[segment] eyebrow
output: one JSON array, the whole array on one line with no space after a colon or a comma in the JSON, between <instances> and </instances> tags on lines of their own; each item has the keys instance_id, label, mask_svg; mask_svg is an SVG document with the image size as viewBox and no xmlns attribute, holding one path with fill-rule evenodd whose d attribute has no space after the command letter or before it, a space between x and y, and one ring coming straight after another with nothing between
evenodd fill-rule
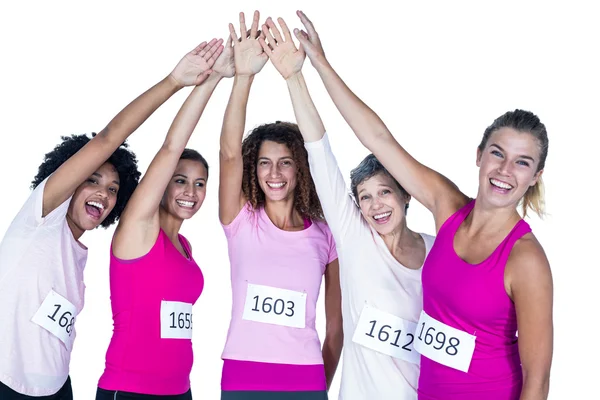
<instances>
[{"instance_id":1,"label":"eyebrow","mask_svg":"<svg viewBox=\"0 0 600 400\"><path fill-rule=\"evenodd\" d=\"M291 156L283 156L285 157L280 157L279 160L289 159L293 161L293 157ZM258 159L260 160L262 159L271 161L269 160L272 160L268 157L263 156L259 156Z\"/></svg>"},{"instance_id":2,"label":"eyebrow","mask_svg":"<svg viewBox=\"0 0 600 400\"><path fill-rule=\"evenodd\" d=\"M96 172L95 172L91 175L93 176L100 177L98 178L103 178L103 177L100 173ZM117 185L120 185L120 182L115 180L113 180L113 183Z\"/></svg>"},{"instance_id":3,"label":"eyebrow","mask_svg":"<svg viewBox=\"0 0 600 400\"><path fill-rule=\"evenodd\" d=\"M186 175L178 173L179 174L174 174L173 178L174 177L183 177L184 179L188 179L188 177ZM194 179L196 180L201 180L206 181L206 178L201 177L199 178Z\"/></svg>"},{"instance_id":4,"label":"eyebrow","mask_svg":"<svg viewBox=\"0 0 600 400\"><path fill-rule=\"evenodd\" d=\"M519 155L519 158L527 159L533 161L531 162L535 162L534 158L531 157L526 155ZM495 147L499 149L501 151L506 153L506 151L500 146L496 144L491 144L490 147L494 146Z\"/></svg>"}]
</instances>

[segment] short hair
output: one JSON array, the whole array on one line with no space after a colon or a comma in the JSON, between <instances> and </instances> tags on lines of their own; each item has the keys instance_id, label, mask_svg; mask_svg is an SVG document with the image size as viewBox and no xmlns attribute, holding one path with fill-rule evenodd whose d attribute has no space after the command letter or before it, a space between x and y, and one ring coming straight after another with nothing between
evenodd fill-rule
<instances>
[{"instance_id":1,"label":"short hair","mask_svg":"<svg viewBox=\"0 0 600 400\"><path fill-rule=\"evenodd\" d=\"M197 151L193 149L187 148L185 148L180 157L180 160L190 160L195 161L200 163L205 167L207 171L207 176L209 171L209 166L207 162L203 156Z\"/></svg>"}]
</instances>

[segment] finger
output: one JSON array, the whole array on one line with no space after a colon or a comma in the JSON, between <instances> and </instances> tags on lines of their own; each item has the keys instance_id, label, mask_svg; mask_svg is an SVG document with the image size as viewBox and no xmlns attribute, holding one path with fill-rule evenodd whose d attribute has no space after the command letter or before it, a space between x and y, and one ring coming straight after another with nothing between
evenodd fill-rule
<instances>
[{"instance_id":1,"label":"finger","mask_svg":"<svg viewBox=\"0 0 600 400\"><path fill-rule=\"evenodd\" d=\"M238 37L236 33L235 29L232 23L229 23L230 39L235 40L233 41L238 41Z\"/></svg>"},{"instance_id":2,"label":"finger","mask_svg":"<svg viewBox=\"0 0 600 400\"><path fill-rule=\"evenodd\" d=\"M214 43L208 50L203 57L204 59L208 61L216 52L223 49L222 42L223 44L223 39L220 39Z\"/></svg>"},{"instance_id":3,"label":"finger","mask_svg":"<svg viewBox=\"0 0 600 400\"><path fill-rule=\"evenodd\" d=\"M274 37L273 37L269 28L267 25L263 25L262 28L265 37L272 49L276 48L277 42Z\"/></svg>"},{"instance_id":4,"label":"finger","mask_svg":"<svg viewBox=\"0 0 600 400\"><path fill-rule=\"evenodd\" d=\"M224 48L221 44L212 55L206 60L208 65L212 67L218 58L222 53L224 49Z\"/></svg>"},{"instance_id":5,"label":"finger","mask_svg":"<svg viewBox=\"0 0 600 400\"><path fill-rule=\"evenodd\" d=\"M272 33L277 41L279 43L284 41L279 31L279 30L271 18L269 17L266 22L269 29Z\"/></svg>"},{"instance_id":6,"label":"finger","mask_svg":"<svg viewBox=\"0 0 600 400\"><path fill-rule=\"evenodd\" d=\"M230 35L227 40L225 47L228 48L232 48L233 39L232 39L231 35Z\"/></svg>"},{"instance_id":7,"label":"finger","mask_svg":"<svg viewBox=\"0 0 600 400\"><path fill-rule=\"evenodd\" d=\"M308 18L302 11L297 11L297 15L299 16L301 21L307 30L309 37L313 37L318 36L313 24Z\"/></svg>"},{"instance_id":8,"label":"finger","mask_svg":"<svg viewBox=\"0 0 600 400\"><path fill-rule=\"evenodd\" d=\"M245 40L245 35L243 34L247 32L247 28L245 22L245 17L243 12L240 12L239 16L240 28L240 32L242 37L242 41Z\"/></svg>"},{"instance_id":9,"label":"finger","mask_svg":"<svg viewBox=\"0 0 600 400\"><path fill-rule=\"evenodd\" d=\"M253 20L251 27L250 37L253 39L256 39L258 35L257 33L258 29L259 20L260 14L258 10L257 9L254 13Z\"/></svg>"},{"instance_id":10,"label":"finger","mask_svg":"<svg viewBox=\"0 0 600 400\"><path fill-rule=\"evenodd\" d=\"M198 54L202 57L204 57L207 52L208 51L214 46L217 41L216 37L215 39L214 37L207 45L202 48L202 49Z\"/></svg>"},{"instance_id":11,"label":"finger","mask_svg":"<svg viewBox=\"0 0 600 400\"><path fill-rule=\"evenodd\" d=\"M283 34L286 41L292 41L292 37L291 35L288 27L284 20L280 17L279 19L278 17L278 22L281 28Z\"/></svg>"},{"instance_id":12,"label":"finger","mask_svg":"<svg viewBox=\"0 0 600 400\"><path fill-rule=\"evenodd\" d=\"M265 41L263 37L259 37L258 41L262 47L264 52L270 57L272 53L272 49Z\"/></svg>"},{"instance_id":13,"label":"finger","mask_svg":"<svg viewBox=\"0 0 600 400\"><path fill-rule=\"evenodd\" d=\"M201 43L193 49L193 50L189 52L193 54L197 54L208 44L206 43L208 42L204 41Z\"/></svg>"},{"instance_id":14,"label":"finger","mask_svg":"<svg viewBox=\"0 0 600 400\"><path fill-rule=\"evenodd\" d=\"M294 29L294 33L296 37L300 43L302 47L307 48L311 48L312 44L309 39L307 34L303 31L300 31L298 28Z\"/></svg>"}]
</instances>

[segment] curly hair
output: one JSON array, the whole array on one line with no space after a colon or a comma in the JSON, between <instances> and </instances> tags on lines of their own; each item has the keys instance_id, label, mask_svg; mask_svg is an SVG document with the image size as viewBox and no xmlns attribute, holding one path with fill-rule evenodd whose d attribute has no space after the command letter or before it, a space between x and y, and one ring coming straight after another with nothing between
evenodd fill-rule
<instances>
[{"instance_id":1,"label":"curly hair","mask_svg":"<svg viewBox=\"0 0 600 400\"><path fill-rule=\"evenodd\" d=\"M267 140L286 145L291 152L293 159L297 166L297 185L294 192L294 208L305 218L316 220L324 220L322 208L316 190L310 171L308 160L308 154L304 146L304 141L297 125L293 123L278 121L274 123L263 124L252 130L242 142L243 171L242 186L243 192L254 210L265 204L265 194L260 187L256 171L259 151L263 142Z\"/></svg>"},{"instance_id":2,"label":"curly hair","mask_svg":"<svg viewBox=\"0 0 600 400\"><path fill-rule=\"evenodd\" d=\"M107 228L118 220L127 203L137 186L141 175L137 167L137 160L135 155L128 147L127 143L123 143L110 157L106 162L112 164L118 172L120 184L115 206L111 212L101 224L102 227ZM66 161L75 154L91 140L85 133L80 135L62 136L62 142L57 145L53 150L45 155L43 163L39 166L37 174L31 183L31 188L34 189L61 166ZM92 133L91 136L95 137L97 133Z\"/></svg>"}]
</instances>

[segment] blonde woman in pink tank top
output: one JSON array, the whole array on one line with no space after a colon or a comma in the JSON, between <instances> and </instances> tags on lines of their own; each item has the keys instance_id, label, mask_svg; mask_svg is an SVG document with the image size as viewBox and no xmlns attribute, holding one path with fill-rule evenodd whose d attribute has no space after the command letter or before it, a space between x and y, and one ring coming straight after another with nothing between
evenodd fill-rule
<instances>
[{"instance_id":1,"label":"blonde woman in pink tank top","mask_svg":"<svg viewBox=\"0 0 600 400\"><path fill-rule=\"evenodd\" d=\"M438 234L423 268L423 310L415 332L415 348L422 354L418 399L437 400L542 400L547 398L553 346L553 326L552 317L553 287L550 267L542 247L516 209L521 203L524 217L530 208L541 216L543 212L542 179L548 148L547 130L537 116L527 111L517 110L503 114L487 128L477 149L476 163L479 168L479 187L475 201L465 195L448 179L418 162L403 149L379 117L350 90L327 61L317 33L305 14L298 13L307 31L294 30L295 34L322 80L333 101L362 144L366 146L409 193L433 213Z\"/></svg>"},{"instance_id":2,"label":"blonde woman in pink tank top","mask_svg":"<svg viewBox=\"0 0 600 400\"><path fill-rule=\"evenodd\" d=\"M205 43L186 56L182 62L186 68L179 86L195 85L174 120L166 136L164 143L152 161L124 211L112 241L110 263L111 302L114 322L114 331L106 356L106 368L98 383L96 400L149 399L191 400L192 396L190 386L190 374L193 362L192 344L193 316L192 307L201 294L204 284L203 274L194 260L189 242L179 232L183 222L196 214L205 199L209 165L198 152L185 148L214 90L222 78L234 76L230 50L223 52L222 40L213 39L209 44Z\"/></svg>"},{"instance_id":3,"label":"blonde woman in pink tank top","mask_svg":"<svg viewBox=\"0 0 600 400\"><path fill-rule=\"evenodd\" d=\"M258 40L258 12L256 12L248 35L243 12L240 16L240 39L230 23L231 38L234 45L236 75L223 123L220 152L219 214L228 242L233 297L231 323L222 357L224 361L221 385L223 400L274 400L327 400L327 389L337 368L342 346L341 302L337 254L330 230L323 220L323 214L309 170L307 154L297 125L290 123L271 123L258 126L242 141L249 93L254 77L263 67L268 59ZM326 335L322 346L315 327L316 305L323 276L325 280Z\"/></svg>"}]
</instances>

